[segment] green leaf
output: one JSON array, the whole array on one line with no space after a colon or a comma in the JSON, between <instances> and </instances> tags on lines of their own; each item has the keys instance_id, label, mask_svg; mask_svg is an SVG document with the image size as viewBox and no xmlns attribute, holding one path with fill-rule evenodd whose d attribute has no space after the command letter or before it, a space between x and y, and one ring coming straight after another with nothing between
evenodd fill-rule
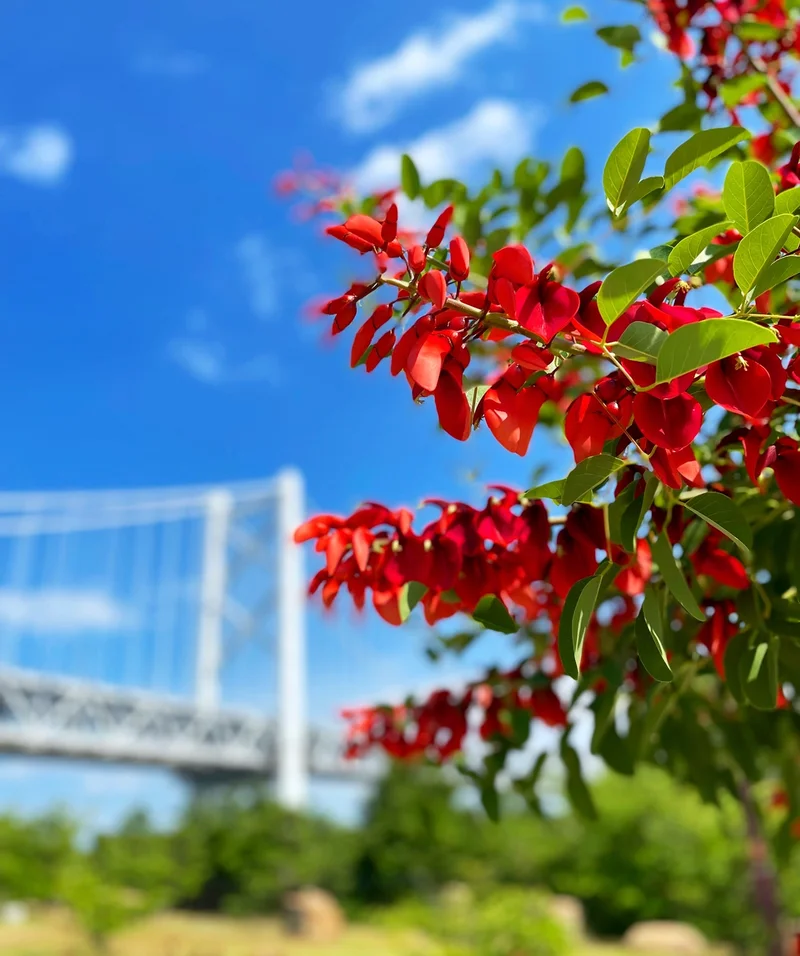
<instances>
[{"instance_id":1,"label":"green leaf","mask_svg":"<svg viewBox=\"0 0 800 956\"><path fill-rule=\"evenodd\" d=\"M609 325L617 318L635 301L639 294L649 287L666 269L667 263L659 259L641 259L614 269L607 277L600 288L597 298L598 308L605 323Z\"/></svg>"},{"instance_id":2,"label":"green leaf","mask_svg":"<svg viewBox=\"0 0 800 956\"><path fill-rule=\"evenodd\" d=\"M627 359L655 364L660 350L668 335L665 331L650 323L633 321L624 331L618 342L613 345L614 355Z\"/></svg>"},{"instance_id":3,"label":"green leaf","mask_svg":"<svg viewBox=\"0 0 800 956\"><path fill-rule=\"evenodd\" d=\"M751 160L740 162L733 162L725 179L722 197L726 215L742 234L747 234L758 225L772 217L775 211L775 195L769 172L761 163Z\"/></svg>"},{"instance_id":4,"label":"green leaf","mask_svg":"<svg viewBox=\"0 0 800 956\"><path fill-rule=\"evenodd\" d=\"M480 402L491 386L484 384L480 384L465 390L465 395L470 406L473 418Z\"/></svg>"},{"instance_id":5,"label":"green leaf","mask_svg":"<svg viewBox=\"0 0 800 956\"><path fill-rule=\"evenodd\" d=\"M800 274L800 255L792 254L777 260L767 267L761 275L753 291L753 298L757 298L761 294Z\"/></svg>"},{"instance_id":6,"label":"green leaf","mask_svg":"<svg viewBox=\"0 0 800 956\"><path fill-rule=\"evenodd\" d=\"M671 274L675 276L687 271L698 259L710 244L712 239L724 232L731 227L731 221L726 221L708 226L684 238L674 247L669 256L669 266Z\"/></svg>"},{"instance_id":7,"label":"green leaf","mask_svg":"<svg viewBox=\"0 0 800 956\"><path fill-rule=\"evenodd\" d=\"M795 216L788 214L781 214L770 219L756 227L742 239L734 256L733 269L736 283L743 295L747 295L756 284L764 271L774 260L783 247L797 220Z\"/></svg>"},{"instance_id":8,"label":"green leaf","mask_svg":"<svg viewBox=\"0 0 800 956\"><path fill-rule=\"evenodd\" d=\"M705 115L704 111L700 109L692 99L676 106L661 117L658 124L658 129L663 132L678 131L690 131L699 127Z\"/></svg>"},{"instance_id":9,"label":"green leaf","mask_svg":"<svg viewBox=\"0 0 800 956\"><path fill-rule=\"evenodd\" d=\"M623 514L620 524L621 543L627 552L634 553L636 549L636 541L639 529L645 516L652 506L656 491L661 484L653 473L648 473L645 479L645 488L643 494L632 502Z\"/></svg>"},{"instance_id":10,"label":"green leaf","mask_svg":"<svg viewBox=\"0 0 800 956\"><path fill-rule=\"evenodd\" d=\"M575 583L568 593L563 606L559 624L558 649L563 668L566 674L577 679L580 673L580 665L585 637L589 624L607 575L618 570L616 566L605 561L593 576L582 579Z\"/></svg>"},{"instance_id":11,"label":"green leaf","mask_svg":"<svg viewBox=\"0 0 800 956\"><path fill-rule=\"evenodd\" d=\"M551 499L560 505L565 479L558 479L534 487L525 492L525 497L531 500L542 499Z\"/></svg>"},{"instance_id":12,"label":"green leaf","mask_svg":"<svg viewBox=\"0 0 800 956\"><path fill-rule=\"evenodd\" d=\"M775 198L775 210L776 214L789 214L796 213L800 207L800 187L795 187L778 194Z\"/></svg>"},{"instance_id":13,"label":"green leaf","mask_svg":"<svg viewBox=\"0 0 800 956\"><path fill-rule=\"evenodd\" d=\"M577 753L569 744L565 736L561 740L560 753L566 774L566 789L569 802L578 814L586 819L593 820L597 819L597 813L591 793L584 780L579 757Z\"/></svg>"},{"instance_id":14,"label":"green leaf","mask_svg":"<svg viewBox=\"0 0 800 956\"><path fill-rule=\"evenodd\" d=\"M715 128L700 131L676 149L666 160L664 176L666 189L670 190L681 180L697 169L706 166L714 159L742 140L750 138L750 134L742 128Z\"/></svg>"},{"instance_id":15,"label":"green leaf","mask_svg":"<svg viewBox=\"0 0 800 956\"><path fill-rule=\"evenodd\" d=\"M675 678L667 659L663 641L663 632L664 624L658 594L649 586L645 593L644 601L635 625L636 642L638 655L647 672L658 682L670 682Z\"/></svg>"},{"instance_id":16,"label":"green leaf","mask_svg":"<svg viewBox=\"0 0 800 956\"><path fill-rule=\"evenodd\" d=\"M778 639L773 635L765 635L753 647L748 649L743 659L744 671L744 691L749 702L759 710L774 710L777 702L778 682Z\"/></svg>"},{"instance_id":17,"label":"green leaf","mask_svg":"<svg viewBox=\"0 0 800 956\"><path fill-rule=\"evenodd\" d=\"M741 704L747 703L747 696L745 692L745 679L747 675L745 669L749 670L748 663L746 659L750 645L751 631L741 631L731 638L725 648L724 662L725 666L725 682L734 699Z\"/></svg>"},{"instance_id":18,"label":"green leaf","mask_svg":"<svg viewBox=\"0 0 800 956\"><path fill-rule=\"evenodd\" d=\"M513 634L518 632L519 626L514 620L501 600L495 595L489 594L482 597L476 606L472 614L474 620L488 629L507 634Z\"/></svg>"},{"instance_id":19,"label":"green leaf","mask_svg":"<svg viewBox=\"0 0 800 956\"><path fill-rule=\"evenodd\" d=\"M625 465L625 461L607 454L600 454L585 459L578 464L565 479L561 499L561 504L567 506L577 501L588 492L597 487Z\"/></svg>"},{"instance_id":20,"label":"green leaf","mask_svg":"<svg viewBox=\"0 0 800 956\"><path fill-rule=\"evenodd\" d=\"M632 53L637 43L641 41L641 33L635 25L629 24L627 25L603 27L596 30L596 35L610 46Z\"/></svg>"},{"instance_id":21,"label":"green leaf","mask_svg":"<svg viewBox=\"0 0 800 956\"><path fill-rule=\"evenodd\" d=\"M746 552L750 550L753 542L751 529L739 507L729 498L721 493L712 491L681 499L681 504L686 508L703 519L710 525L723 533L739 547Z\"/></svg>"},{"instance_id":22,"label":"green leaf","mask_svg":"<svg viewBox=\"0 0 800 956\"><path fill-rule=\"evenodd\" d=\"M582 6L571 6L562 12L561 17L561 23L571 23L585 21L589 20L589 14Z\"/></svg>"},{"instance_id":23,"label":"green leaf","mask_svg":"<svg viewBox=\"0 0 800 956\"><path fill-rule=\"evenodd\" d=\"M683 606L688 613L698 621L705 622L706 616L695 598L673 553L672 546L666 533L662 531L659 535L652 547L652 553L661 573L662 578L673 597Z\"/></svg>"},{"instance_id":24,"label":"green leaf","mask_svg":"<svg viewBox=\"0 0 800 956\"><path fill-rule=\"evenodd\" d=\"M603 174L603 186L609 208L615 216L620 214L627 200L639 182L649 150L650 132L644 128L636 128L628 133L613 149L606 163Z\"/></svg>"},{"instance_id":25,"label":"green leaf","mask_svg":"<svg viewBox=\"0 0 800 956\"><path fill-rule=\"evenodd\" d=\"M746 96L763 88L767 81L765 76L757 73L745 73L740 76L727 80L718 88L724 104L730 109L736 108Z\"/></svg>"},{"instance_id":26,"label":"green leaf","mask_svg":"<svg viewBox=\"0 0 800 956\"><path fill-rule=\"evenodd\" d=\"M662 176L657 175L646 178L637 184L631 192L624 205L623 211L627 212L629 208L637 202L654 192L663 188L664 181Z\"/></svg>"},{"instance_id":27,"label":"green leaf","mask_svg":"<svg viewBox=\"0 0 800 956\"><path fill-rule=\"evenodd\" d=\"M756 42L767 42L779 39L783 34L782 30L767 22L752 20L742 20L736 27L735 31L738 37L743 41Z\"/></svg>"},{"instance_id":28,"label":"green leaf","mask_svg":"<svg viewBox=\"0 0 800 956\"><path fill-rule=\"evenodd\" d=\"M411 157L407 154L403 154L401 158L401 181L402 189L409 199L415 199L420 195L421 189L421 183L419 173L415 164Z\"/></svg>"},{"instance_id":29,"label":"green leaf","mask_svg":"<svg viewBox=\"0 0 800 956\"><path fill-rule=\"evenodd\" d=\"M749 348L778 341L777 335L769 328L744 319L724 318L711 318L681 326L668 335L658 354L656 369L656 384L668 382L685 373Z\"/></svg>"},{"instance_id":30,"label":"green leaf","mask_svg":"<svg viewBox=\"0 0 800 956\"><path fill-rule=\"evenodd\" d=\"M576 89L571 95L569 101L572 103L576 103L602 95L606 94L610 91L606 84L600 81L589 81Z\"/></svg>"},{"instance_id":31,"label":"green leaf","mask_svg":"<svg viewBox=\"0 0 800 956\"><path fill-rule=\"evenodd\" d=\"M609 504L608 509L609 536L612 542L624 547L622 532L622 519L627 508L633 505L636 493L639 488L639 480L635 477L622 491L616 494L614 500Z\"/></svg>"},{"instance_id":32,"label":"green leaf","mask_svg":"<svg viewBox=\"0 0 800 956\"><path fill-rule=\"evenodd\" d=\"M406 583L401 590L399 596L399 613L401 621L404 622L428 590L426 586L416 581L412 581Z\"/></svg>"},{"instance_id":33,"label":"green leaf","mask_svg":"<svg viewBox=\"0 0 800 956\"><path fill-rule=\"evenodd\" d=\"M499 797L495 785L494 778L490 778L483 781L480 790L480 796L483 807L489 819L493 822L498 822L500 817Z\"/></svg>"},{"instance_id":34,"label":"green leaf","mask_svg":"<svg viewBox=\"0 0 800 956\"><path fill-rule=\"evenodd\" d=\"M409 610L413 610L428 591L427 586L419 582L412 581L407 583L407 595Z\"/></svg>"}]
</instances>

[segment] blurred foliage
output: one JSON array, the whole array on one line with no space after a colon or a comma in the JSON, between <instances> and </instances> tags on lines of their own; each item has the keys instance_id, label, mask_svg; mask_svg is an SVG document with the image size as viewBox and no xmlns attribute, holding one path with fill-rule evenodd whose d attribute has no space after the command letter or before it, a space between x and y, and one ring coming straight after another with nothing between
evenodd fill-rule
<instances>
[{"instance_id":1,"label":"blurred foliage","mask_svg":"<svg viewBox=\"0 0 800 956\"><path fill-rule=\"evenodd\" d=\"M751 896L747 846L740 806L731 797L717 805L702 802L694 790L680 786L660 770L644 768L636 777L604 776L592 789L598 810L598 821L589 824L566 810L548 818L531 813L516 794L506 795L499 823L491 824L477 806L467 804L469 793L447 782L440 773L395 766L375 788L360 826L351 830L314 816L279 809L262 791L233 789L203 795L191 802L173 830L160 831L141 813L132 814L115 833L98 836L90 848L81 849L76 841L76 826L60 815L27 820L0 818L0 899L57 900L70 905L89 934L99 943L119 926L151 911L169 906L242 915L276 912L286 891L303 885L316 885L332 892L350 910L400 905L394 918L408 918L413 926L433 919L438 936L454 949L468 944L441 914L433 918L440 889L448 883L467 883L476 896L463 930L486 956L502 956L503 949L492 949L492 925L525 934L527 922L520 914L527 906L535 908L540 890L572 895L583 900L590 928L599 935L621 935L629 925L642 919L681 919L696 925L710 937L739 943L747 952L759 953L760 923ZM800 857L789 856L780 881L789 914L800 917ZM768 792L757 794L766 830L780 831L786 811L771 806ZM557 937L550 948L530 949L533 944L521 935L513 951L525 954L558 954ZM551 945L548 932L533 933L544 947Z\"/></svg>"},{"instance_id":2,"label":"blurred foliage","mask_svg":"<svg viewBox=\"0 0 800 956\"><path fill-rule=\"evenodd\" d=\"M542 893L516 887L505 887L494 889L475 900L466 899L448 904L440 900L433 904L415 900L398 904L379 916L380 924L400 928L413 927L422 929L428 936L444 944L446 956L563 956L571 951L569 936L563 926L548 913L546 897Z\"/></svg>"}]
</instances>

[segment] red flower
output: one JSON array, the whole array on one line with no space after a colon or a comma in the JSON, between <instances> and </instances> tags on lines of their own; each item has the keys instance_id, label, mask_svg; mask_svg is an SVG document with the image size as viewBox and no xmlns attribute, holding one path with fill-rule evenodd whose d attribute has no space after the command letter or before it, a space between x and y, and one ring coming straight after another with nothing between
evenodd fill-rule
<instances>
[{"instance_id":1,"label":"red flower","mask_svg":"<svg viewBox=\"0 0 800 956\"><path fill-rule=\"evenodd\" d=\"M443 274L440 271L434 270L423 275L419 283L419 291L421 296L430 301L439 309L443 308L447 297L447 283Z\"/></svg>"},{"instance_id":2,"label":"red flower","mask_svg":"<svg viewBox=\"0 0 800 956\"><path fill-rule=\"evenodd\" d=\"M527 374L517 366L513 367L485 393L481 403L482 414L493 435L507 450L522 456L527 452L534 429L537 423L540 410L547 397L537 383L521 388Z\"/></svg>"},{"instance_id":3,"label":"red flower","mask_svg":"<svg viewBox=\"0 0 800 956\"><path fill-rule=\"evenodd\" d=\"M703 418L701 406L698 401L688 394L684 394L668 399L658 399L648 393L643 392L636 395L633 404L633 417L645 437L658 447L673 451L679 450L689 445L699 433Z\"/></svg>"},{"instance_id":4,"label":"red flower","mask_svg":"<svg viewBox=\"0 0 800 956\"><path fill-rule=\"evenodd\" d=\"M520 289L516 294L513 316L525 327L535 333L545 342L549 342L573 320L580 307L580 296L573 290L550 278L551 266L547 266L527 288Z\"/></svg>"},{"instance_id":5,"label":"red flower","mask_svg":"<svg viewBox=\"0 0 800 956\"><path fill-rule=\"evenodd\" d=\"M495 278L505 278L515 286L522 286L527 285L533 281L533 273L534 263L527 249L521 245L511 245L502 248L493 254L494 264L491 271Z\"/></svg>"},{"instance_id":6,"label":"red flower","mask_svg":"<svg viewBox=\"0 0 800 956\"><path fill-rule=\"evenodd\" d=\"M455 237L450 244L450 265L449 269L451 277L459 282L463 281L468 278L470 267L470 254L469 249L465 241L462 237Z\"/></svg>"},{"instance_id":7,"label":"red flower","mask_svg":"<svg viewBox=\"0 0 800 956\"><path fill-rule=\"evenodd\" d=\"M705 380L706 390L710 398L718 405L728 410L746 417L755 417L771 397L772 382L769 373L761 364L753 359L747 359L740 355L735 355L713 363L708 367Z\"/></svg>"},{"instance_id":8,"label":"red flower","mask_svg":"<svg viewBox=\"0 0 800 956\"><path fill-rule=\"evenodd\" d=\"M784 496L794 504L800 506L800 448L797 442L790 438L784 436L775 443L775 458L772 466L777 484Z\"/></svg>"}]
</instances>

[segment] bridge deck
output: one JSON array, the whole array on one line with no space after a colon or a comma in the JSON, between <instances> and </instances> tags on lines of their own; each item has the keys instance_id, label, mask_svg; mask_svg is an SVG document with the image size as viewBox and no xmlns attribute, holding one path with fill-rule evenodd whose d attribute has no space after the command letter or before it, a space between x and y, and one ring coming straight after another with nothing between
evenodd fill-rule
<instances>
[{"instance_id":1,"label":"bridge deck","mask_svg":"<svg viewBox=\"0 0 800 956\"><path fill-rule=\"evenodd\" d=\"M165 767L188 777L228 776L262 778L275 776L276 768L276 722L248 710L202 709L189 701L90 682L51 676L4 666L0 670L0 752L63 757ZM344 760L340 734L311 728L308 737L307 768L314 777L344 780L371 779L381 770L377 762Z\"/></svg>"}]
</instances>

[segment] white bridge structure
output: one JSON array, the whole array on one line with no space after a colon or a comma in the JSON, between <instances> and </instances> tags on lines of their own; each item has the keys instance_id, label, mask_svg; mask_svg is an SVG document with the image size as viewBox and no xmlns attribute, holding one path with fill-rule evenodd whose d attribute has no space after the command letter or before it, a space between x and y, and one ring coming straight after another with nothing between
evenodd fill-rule
<instances>
[{"instance_id":1,"label":"white bridge structure","mask_svg":"<svg viewBox=\"0 0 800 956\"><path fill-rule=\"evenodd\" d=\"M307 721L305 589L302 550L292 542L292 531L304 518L303 481L298 471L286 470L272 480L218 487L82 492L0 493L0 752L164 766L195 782L273 777L278 799L290 808L305 805L309 777L357 779L371 776L376 768L343 760L341 732L331 727L311 727ZM248 706L227 703L245 696Z\"/></svg>"}]
</instances>

